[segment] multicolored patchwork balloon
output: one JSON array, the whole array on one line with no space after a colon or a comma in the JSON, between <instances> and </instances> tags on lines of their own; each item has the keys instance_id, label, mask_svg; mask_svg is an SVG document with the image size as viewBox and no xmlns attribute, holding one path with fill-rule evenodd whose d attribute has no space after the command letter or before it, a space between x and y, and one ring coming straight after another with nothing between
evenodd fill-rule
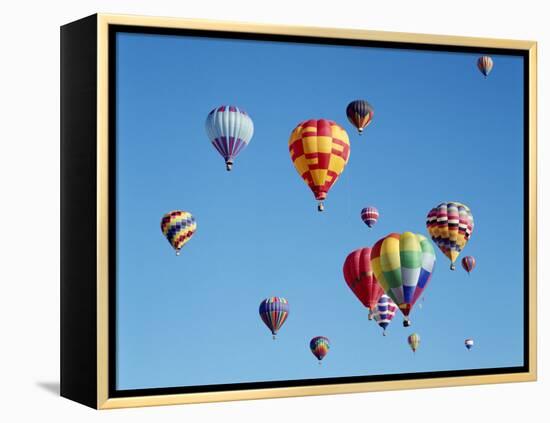
<instances>
[{"instance_id":1,"label":"multicolored patchwork balloon","mask_svg":"<svg viewBox=\"0 0 550 423\"><path fill-rule=\"evenodd\" d=\"M318 202L318 211L324 210L323 202L326 198L328 192L343 171L349 159L350 153L350 144L348 135L342 127L333 121L322 119L311 119L301 123L293 130L289 139L289 147L290 155L296 170L310 188Z\"/></svg>"},{"instance_id":2,"label":"multicolored patchwork balloon","mask_svg":"<svg viewBox=\"0 0 550 423\"><path fill-rule=\"evenodd\" d=\"M477 66L480 71L485 77L486 78L489 74L491 71L493 67L493 61L491 57L489 56L482 56L478 58L477 62Z\"/></svg>"},{"instance_id":3,"label":"multicolored patchwork balloon","mask_svg":"<svg viewBox=\"0 0 550 423\"><path fill-rule=\"evenodd\" d=\"M205 125L205 128L209 138L216 149L225 161L227 171L231 170L236 156L249 144L254 132L254 127L253 122L249 115L243 110L236 106L230 105L223 105L214 109L208 114Z\"/></svg>"},{"instance_id":4,"label":"multicolored patchwork balloon","mask_svg":"<svg viewBox=\"0 0 550 423\"><path fill-rule=\"evenodd\" d=\"M259 312L261 319L270 330L273 336L273 339L276 339L276 335L279 330L287 319L289 312L289 305L287 300L282 297L271 297L265 299L260 303Z\"/></svg>"},{"instance_id":5,"label":"multicolored patchwork balloon","mask_svg":"<svg viewBox=\"0 0 550 423\"><path fill-rule=\"evenodd\" d=\"M371 265L371 249L367 247L355 250L348 255L343 266L343 272L346 283L363 305L370 310L368 319L372 320L372 313L379 299L384 293L383 289L378 283L373 273Z\"/></svg>"},{"instance_id":6,"label":"multicolored patchwork balloon","mask_svg":"<svg viewBox=\"0 0 550 423\"><path fill-rule=\"evenodd\" d=\"M465 347L466 347L468 351L472 349L474 345L474 340L470 338L469 338L464 341L465 343Z\"/></svg>"},{"instance_id":7,"label":"multicolored patchwork balloon","mask_svg":"<svg viewBox=\"0 0 550 423\"><path fill-rule=\"evenodd\" d=\"M420 344L420 338L419 334L415 333L412 333L408 338L408 343L414 354L418 348Z\"/></svg>"},{"instance_id":8,"label":"multicolored patchwork balloon","mask_svg":"<svg viewBox=\"0 0 550 423\"><path fill-rule=\"evenodd\" d=\"M165 214L161 221L161 228L162 232L175 250L178 256L182 247L189 241L196 231L197 225L195 219L191 213L179 210L175 210Z\"/></svg>"},{"instance_id":9,"label":"multicolored patchwork balloon","mask_svg":"<svg viewBox=\"0 0 550 423\"><path fill-rule=\"evenodd\" d=\"M462 266L468 273L469 274L474 269L476 265L476 261L474 257L472 256L466 256L464 257L463 257L461 262Z\"/></svg>"},{"instance_id":10,"label":"multicolored patchwork balloon","mask_svg":"<svg viewBox=\"0 0 550 423\"><path fill-rule=\"evenodd\" d=\"M374 110L370 104L365 100L355 100L348 104L346 110L346 114L350 123L358 129L359 135L362 135L363 131L371 122L374 114Z\"/></svg>"},{"instance_id":11,"label":"multicolored patchwork balloon","mask_svg":"<svg viewBox=\"0 0 550 423\"><path fill-rule=\"evenodd\" d=\"M377 208L370 206L363 208L361 212L361 217L364 223L370 228L372 228L376 223L379 217L379 213L377 209Z\"/></svg>"},{"instance_id":12,"label":"multicolored patchwork balloon","mask_svg":"<svg viewBox=\"0 0 550 423\"><path fill-rule=\"evenodd\" d=\"M330 348L330 342L328 338L323 336L318 336L311 339L310 344L310 349L314 356L319 360L319 365L321 362L328 352Z\"/></svg>"},{"instance_id":13,"label":"multicolored patchwork balloon","mask_svg":"<svg viewBox=\"0 0 550 423\"><path fill-rule=\"evenodd\" d=\"M459 255L466 245L472 235L474 227L474 221L473 216L468 206L458 202L444 202L435 207L428 213L426 225L431 238L438 247L451 261L451 270L455 270L455 262Z\"/></svg>"},{"instance_id":14,"label":"multicolored patchwork balloon","mask_svg":"<svg viewBox=\"0 0 550 423\"><path fill-rule=\"evenodd\" d=\"M386 336L386 330L388 326L391 322L393 318L398 307L397 306L390 297L386 295L382 295L373 311L374 319L383 330L383 335Z\"/></svg>"},{"instance_id":15,"label":"multicolored patchwork balloon","mask_svg":"<svg viewBox=\"0 0 550 423\"><path fill-rule=\"evenodd\" d=\"M415 303L422 295L432 276L436 259L433 247L429 240L424 236L410 232L406 232L402 234L392 233L381 239L373 246L371 254L371 265L376 278L386 293L397 305L405 317L404 326L409 326L410 322L408 317Z\"/></svg>"}]
</instances>

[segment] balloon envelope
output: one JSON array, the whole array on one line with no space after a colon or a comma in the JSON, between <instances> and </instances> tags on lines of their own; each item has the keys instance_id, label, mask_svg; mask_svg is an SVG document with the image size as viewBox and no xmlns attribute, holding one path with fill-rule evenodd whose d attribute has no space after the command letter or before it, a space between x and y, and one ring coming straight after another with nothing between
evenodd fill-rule
<instances>
[{"instance_id":1,"label":"balloon envelope","mask_svg":"<svg viewBox=\"0 0 550 423\"><path fill-rule=\"evenodd\" d=\"M325 357L328 352L330 348L330 343L329 339L323 336L318 336L311 339L310 344L310 349L314 356L320 361Z\"/></svg>"},{"instance_id":2,"label":"balloon envelope","mask_svg":"<svg viewBox=\"0 0 550 423\"><path fill-rule=\"evenodd\" d=\"M433 247L429 240L424 236L410 232L406 232L402 234L393 233L379 240L373 247L371 254L371 263L375 276L387 295L391 298L406 317L409 315L416 301L420 298L430 281L432 276L436 259Z\"/></svg>"},{"instance_id":3,"label":"balloon envelope","mask_svg":"<svg viewBox=\"0 0 550 423\"><path fill-rule=\"evenodd\" d=\"M311 119L301 123L293 130L289 139L289 150L292 161L298 173L309 187L319 202L319 211L323 210L322 202L333 185L340 176L349 160L350 152L349 138L345 130L335 122L324 119Z\"/></svg>"},{"instance_id":4,"label":"balloon envelope","mask_svg":"<svg viewBox=\"0 0 550 423\"><path fill-rule=\"evenodd\" d=\"M272 297L264 299L260 304L259 309L260 318L269 329L274 337L287 319L289 312L289 305L287 300L282 297Z\"/></svg>"},{"instance_id":5,"label":"balloon envelope","mask_svg":"<svg viewBox=\"0 0 550 423\"><path fill-rule=\"evenodd\" d=\"M189 241L196 231L197 225L195 219L192 214L186 211L176 210L165 214L161 220L161 230L178 255L182 247Z\"/></svg>"},{"instance_id":6,"label":"balloon envelope","mask_svg":"<svg viewBox=\"0 0 550 423\"><path fill-rule=\"evenodd\" d=\"M420 344L420 336L416 333L412 333L408 338L408 343L413 352L415 352L418 348Z\"/></svg>"},{"instance_id":7,"label":"balloon envelope","mask_svg":"<svg viewBox=\"0 0 550 423\"><path fill-rule=\"evenodd\" d=\"M469 338L465 340L465 346L469 351L474 345L474 340L470 338Z\"/></svg>"},{"instance_id":8,"label":"balloon envelope","mask_svg":"<svg viewBox=\"0 0 550 423\"><path fill-rule=\"evenodd\" d=\"M379 300L373 312L374 318L380 327L384 330L384 335L388 326L391 322L395 314L398 307L397 306L390 297L386 295L382 295Z\"/></svg>"},{"instance_id":9,"label":"balloon envelope","mask_svg":"<svg viewBox=\"0 0 550 423\"><path fill-rule=\"evenodd\" d=\"M478 58L477 62L477 66L481 73L486 77L488 76L491 71L493 67L493 61L491 57L489 56L482 56Z\"/></svg>"},{"instance_id":10,"label":"balloon envelope","mask_svg":"<svg viewBox=\"0 0 550 423\"><path fill-rule=\"evenodd\" d=\"M474 227L474 221L473 216L468 206L458 202L444 202L435 207L428 213L426 225L431 238L438 247L451 261L451 270L455 269L455 262L461 252L464 248L471 237Z\"/></svg>"},{"instance_id":11,"label":"balloon envelope","mask_svg":"<svg viewBox=\"0 0 550 423\"><path fill-rule=\"evenodd\" d=\"M377 208L370 206L362 209L361 213L361 217L363 221L369 228L373 227L376 223L379 217L379 213L377 209Z\"/></svg>"},{"instance_id":12,"label":"balloon envelope","mask_svg":"<svg viewBox=\"0 0 550 423\"><path fill-rule=\"evenodd\" d=\"M461 263L463 268L469 273L474 269L476 265L476 261L474 257L472 256L465 256L464 258L463 256Z\"/></svg>"},{"instance_id":13,"label":"balloon envelope","mask_svg":"<svg viewBox=\"0 0 550 423\"><path fill-rule=\"evenodd\" d=\"M346 114L351 124L355 126L358 130L360 135L366 127L371 123L374 113L373 107L365 100L355 100L348 104L346 110Z\"/></svg>"},{"instance_id":14,"label":"balloon envelope","mask_svg":"<svg viewBox=\"0 0 550 423\"><path fill-rule=\"evenodd\" d=\"M348 286L365 307L372 311L375 307L380 297L384 292L382 288L377 281L372 270L371 263L371 249L367 247L355 250L348 255L344 263L343 270L344 277Z\"/></svg>"},{"instance_id":15,"label":"balloon envelope","mask_svg":"<svg viewBox=\"0 0 550 423\"><path fill-rule=\"evenodd\" d=\"M224 159L226 163L227 170L231 170L235 158L248 144L253 136L254 130L253 122L249 115L243 110L236 106L230 105L222 105L212 110L208 115L205 124L205 128L209 138L215 148Z\"/></svg>"}]
</instances>

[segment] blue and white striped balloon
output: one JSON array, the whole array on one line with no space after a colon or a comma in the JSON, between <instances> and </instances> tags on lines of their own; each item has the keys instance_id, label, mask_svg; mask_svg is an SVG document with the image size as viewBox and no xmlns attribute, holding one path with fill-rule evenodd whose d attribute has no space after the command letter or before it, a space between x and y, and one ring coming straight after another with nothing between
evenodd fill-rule
<instances>
[{"instance_id":1,"label":"blue and white striped balloon","mask_svg":"<svg viewBox=\"0 0 550 423\"><path fill-rule=\"evenodd\" d=\"M465 345L468 350L471 350L473 348L474 344L474 340L470 338L469 338L465 340Z\"/></svg>"},{"instance_id":2,"label":"blue and white striped balloon","mask_svg":"<svg viewBox=\"0 0 550 423\"><path fill-rule=\"evenodd\" d=\"M393 301L390 297L386 295L382 295L373 311L374 319L383 330L383 335L386 336L386 330L388 326L391 322L396 313L397 307Z\"/></svg>"},{"instance_id":3,"label":"blue and white striped balloon","mask_svg":"<svg viewBox=\"0 0 550 423\"><path fill-rule=\"evenodd\" d=\"M205 125L206 131L209 138L216 149L225 160L227 171L231 170L235 157L247 146L253 136L254 130L253 122L249 115L243 110L234 105L223 105L214 109L208 114Z\"/></svg>"}]
</instances>

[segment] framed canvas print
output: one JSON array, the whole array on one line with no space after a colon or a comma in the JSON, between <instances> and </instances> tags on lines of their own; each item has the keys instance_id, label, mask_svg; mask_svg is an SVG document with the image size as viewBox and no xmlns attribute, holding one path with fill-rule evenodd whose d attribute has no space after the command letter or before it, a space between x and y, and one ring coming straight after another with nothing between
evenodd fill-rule
<instances>
[{"instance_id":1,"label":"framed canvas print","mask_svg":"<svg viewBox=\"0 0 550 423\"><path fill-rule=\"evenodd\" d=\"M97 14L61 27L61 395L95 408L109 408L536 380L536 42L317 28L274 26Z\"/></svg>"}]
</instances>

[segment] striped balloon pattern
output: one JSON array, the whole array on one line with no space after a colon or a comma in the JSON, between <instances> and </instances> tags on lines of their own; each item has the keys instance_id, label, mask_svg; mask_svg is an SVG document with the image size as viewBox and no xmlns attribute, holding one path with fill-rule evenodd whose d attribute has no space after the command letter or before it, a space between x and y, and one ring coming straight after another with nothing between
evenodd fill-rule
<instances>
[{"instance_id":1,"label":"striped balloon pattern","mask_svg":"<svg viewBox=\"0 0 550 423\"><path fill-rule=\"evenodd\" d=\"M348 104L346 110L346 114L350 123L356 127L360 135L362 134L364 129L371 123L374 113L373 107L365 100L355 100Z\"/></svg>"},{"instance_id":2,"label":"striped balloon pattern","mask_svg":"<svg viewBox=\"0 0 550 423\"><path fill-rule=\"evenodd\" d=\"M469 338L464 341L465 343L465 347L469 350L471 350L473 348L474 344L474 340L470 338Z\"/></svg>"},{"instance_id":3,"label":"striped balloon pattern","mask_svg":"<svg viewBox=\"0 0 550 423\"><path fill-rule=\"evenodd\" d=\"M382 288L377 281L372 270L371 263L371 249L367 247L355 250L348 255L344 263L343 268L344 279L349 287L364 306L370 310L369 319L372 319L372 312L376 306L377 302L384 292Z\"/></svg>"},{"instance_id":4,"label":"striped balloon pattern","mask_svg":"<svg viewBox=\"0 0 550 423\"><path fill-rule=\"evenodd\" d=\"M478 58L477 62L477 66L481 73L486 77L488 76L491 71L493 67L493 61L491 57L489 56L482 56Z\"/></svg>"},{"instance_id":5,"label":"striped balloon pattern","mask_svg":"<svg viewBox=\"0 0 550 423\"><path fill-rule=\"evenodd\" d=\"M161 228L162 232L176 252L176 255L179 255L181 249L191 238L194 234L197 228L197 224L192 214L186 211L176 210L165 214L162 218L161 223Z\"/></svg>"},{"instance_id":6,"label":"striped balloon pattern","mask_svg":"<svg viewBox=\"0 0 550 423\"><path fill-rule=\"evenodd\" d=\"M271 297L263 300L260 304L259 309L259 313L262 320L272 333L274 340L279 330L288 318L289 310L289 305L287 300L282 297Z\"/></svg>"},{"instance_id":7,"label":"striped balloon pattern","mask_svg":"<svg viewBox=\"0 0 550 423\"><path fill-rule=\"evenodd\" d=\"M408 317L416 301L420 298L430 281L433 273L436 259L433 247L429 240L424 236L410 232L406 232L402 234L392 233L378 241L373 247L371 254L371 263L375 276L387 295L394 301L405 317L405 322L408 322Z\"/></svg>"},{"instance_id":8,"label":"striped balloon pattern","mask_svg":"<svg viewBox=\"0 0 550 423\"><path fill-rule=\"evenodd\" d=\"M431 238L438 247L451 261L451 270L455 270L455 262L458 257L470 239L474 228L474 221L473 216L468 206L458 202L445 202L431 209L427 216L426 225Z\"/></svg>"},{"instance_id":9,"label":"striped balloon pattern","mask_svg":"<svg viewBox=\"0 0 550 423\"><path fill-rule=\"evenodd\" d=\"M350 144L348 135L342 127L333 121L322 119L311 119L301 123L293 130L289 139L289 150L292 161L297 171L311 190L319 203L318 210L323 211L323 202L326 198L329 191L343 171L349 159L350 153Z\"/></svg>"},{"instance_id":10,"label":"striped balloon pattern","mask_svg":"<svg viewBox=\"0 0 550 423\"><path fill-rule=\"evenodd\" d=\"M364 208L361 211L361 217L364 223L370 228L372 228L376 223L379 217L379 213L376 207L369 206Z\"/></svg>"},{"instance_id":11,"label":"striped balloon pattern","mask_svg":"<svg viewBox=\"0 0 550 423\"><path fill-rule=\"evenodd\" d=\"M320 363L327 354L330 348L330 342L328 338L323 336L318 336L311 339L310 344L310 349L313 355L318 359Z\"/></svg>"},{"instance_id":12,"label":"striped balloon pattern","mask_svg":"<svg viewBox=\"0 0 550 423\"><path fill-rule=\"evenodd\" d=\"M373 311L374 319L383 330L383 335L386 336L386 330L395 315L396 311L398 307L397 306L390 297L386 295L382 295Z\"/></svg>"},{"instance_id":13,"label":"striped balloon pattern","mask_svg":"<svg viewBox=\"0 0 550 423\"><path fill-rule=\"evenodd\" d=\"M236 156L249 144L254 132L254 127L253 122L249 115L243 110L236 106L230 105L223 105L214 109L208 114L205 125L206 132L213 145L225 161L227 170L231 171Z\"/></svg>"},{"instance_id":14,"label":"striped balloon pattern","mask_svg":"<svg viewBox=\"0 0 550 423\"><path fill-rule=\"evenodd\" d=\"M472 256L466 256L462 258L461 263L463 268L470 274L470 272L474 269L476 265L476 261L474 257Z\"/></svg>"},{"instance_id":15,"label":"striped balloon pattern","mask_svg":"<svg viewBox=\"0 0 550 423\"><path fill-rule=\"evenodd\" d=\"M408 338L408 343L413 352L416 352L420 344L420 338L419 334L415 333L412 333Z\"/></svg>"}]
</instances>

